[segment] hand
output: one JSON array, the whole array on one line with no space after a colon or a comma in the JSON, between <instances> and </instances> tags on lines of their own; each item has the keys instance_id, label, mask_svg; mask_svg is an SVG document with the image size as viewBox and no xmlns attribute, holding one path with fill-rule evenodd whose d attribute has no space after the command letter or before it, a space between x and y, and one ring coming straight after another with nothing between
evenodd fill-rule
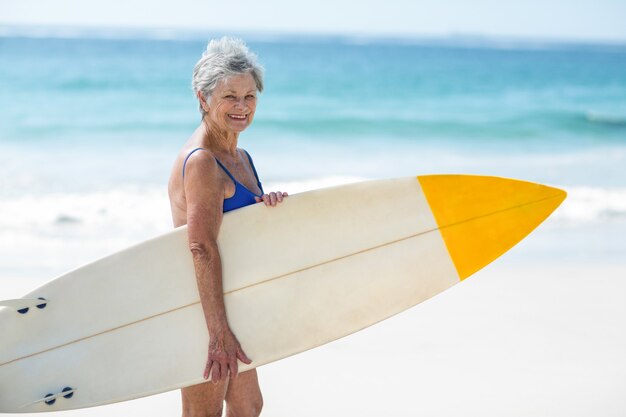
<instances>
[{"instance_id":1,"label":"hand","mask_svg":"<svg viewBox=\"0 0 626 417\"><path fill-rule=\"evenodd\" d=\"M229 376L236 378L238 374L238 359L247 364L253 362L245 354L233 333L228 330L212 336L209 345L209 349L207 362L204 373L204 379L209 379L210 375L212 383L216 383L227 380Z\"/></svg>"},{"instance_id":2,"label":"hand","mask_svg":"<svg viewBox=\"0 0 626 417\"><path fill-rule=\"evenodd\" d=\"M279 192L270 192L269 194L265 194L261 197L255 197L256 203L264 202L266 206L275 206L283 201L283 198L287 197L289 193L277 191Z\"/></svg>"}]
</instances>

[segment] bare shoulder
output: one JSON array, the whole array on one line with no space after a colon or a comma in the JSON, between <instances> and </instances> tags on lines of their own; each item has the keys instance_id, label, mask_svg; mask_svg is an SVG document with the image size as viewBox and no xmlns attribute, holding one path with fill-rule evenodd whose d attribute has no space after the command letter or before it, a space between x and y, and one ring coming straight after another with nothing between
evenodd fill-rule
<instances>
[{"instance_id":1,"label":"bare shoulder","mask_svg":"<svg viewBox=\"0 0 626 417\"><path fill-rule=\"evenodd\" d=\"M181 167L182 168L181 175L186 180L189 178L192 182L199 177L200 179L205 180L215 176L216 169L217 165L215 157L210 150L202 148L194 148L194 149L183 152L183 159Z\"/></svg>"},{"instance_id":2,"label":"bare shoulder","mask_svg":"<svg viewBox=\"0 0 626 417\"><path fill-rule=\"evenodd\" d=\"M192 155L201 152L197 150L202 148L201 146L203 134L203 129L199 126L192 134L181 148L174 161L174 163L170 174L169 185L170 192L183 187L183 177L186 170L185 164ZM205 150L203 153L209 152Z\"/></svg>"},{"instance_id":3,"label":"bare shoulder","mask_svg":"<svg viewBox=\"0 0 626 417\"><path fill-rule=\"evenodd\" d=\"M209 150L194 148L182 150L174 164L168 186L168 191L173 219L176 227L187 223L188 211L198 205L203 205L208 201L216 200L223 193L216 165L215 158Z\"/></svg>"}]
</instances>

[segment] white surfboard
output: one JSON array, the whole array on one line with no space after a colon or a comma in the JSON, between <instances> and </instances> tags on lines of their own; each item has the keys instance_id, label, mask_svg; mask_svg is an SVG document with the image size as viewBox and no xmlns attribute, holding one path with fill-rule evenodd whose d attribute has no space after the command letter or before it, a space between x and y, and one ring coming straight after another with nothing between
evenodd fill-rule
<instances>
[{"instance_id":1,"label":"white surfboard","mask_svg":"<svg viewBox=\"0 0 626 417\"><path fill-rule=\"evenodd\" d=\"M483 176L435 175L366 182L292 195L277 208L253 205L225 214L219 238L228 322L253 363L239 366L242 372L321 345L364 328L404 310L452 286L501 255L541 223L566 198L563 191L533 183ZM185 226L174 231L76 269L27 294L22 301L0 302L0 412L40 412L81 408L128 400L203 382L203 372L207 355L208 335L200 303Z\"/></svg>"}]
</instances>

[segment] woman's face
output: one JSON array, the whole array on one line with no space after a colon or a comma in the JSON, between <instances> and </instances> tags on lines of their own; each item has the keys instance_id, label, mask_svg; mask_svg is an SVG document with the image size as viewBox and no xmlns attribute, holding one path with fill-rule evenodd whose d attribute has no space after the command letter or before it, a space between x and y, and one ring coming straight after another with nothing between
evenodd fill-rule
<instances>
[{"instance_id":1,"label":"woman's face","mask_svg":"<svg viewBox=\"0 0 626 417\"><path fill-rule=\"evenodd\" d=\"M255 113L257 96L256 84L251 74L247 73L229 77L219 82L215 88L208 103L208 109L205 107L209 121L213 128L228 132L241 132L247 128L252 122Z\"/></svg>"}]
</instances>

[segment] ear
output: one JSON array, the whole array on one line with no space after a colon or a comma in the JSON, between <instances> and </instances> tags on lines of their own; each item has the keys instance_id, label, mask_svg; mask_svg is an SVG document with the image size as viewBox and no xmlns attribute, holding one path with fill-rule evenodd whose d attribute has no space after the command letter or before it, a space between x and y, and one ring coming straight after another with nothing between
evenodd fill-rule
<instances>
[{"instance_id":1,"label":"ear","mask_svg":"<svg viewBox=\"0 0 626 417\"><path fill-rule=\"evenodd\" d=\"M209 112L209 108L208 104L206 100L203 96L201 91L198 91L197 94L196 94L201 106L205 112Z\"/></svg>"}]
</instances>

